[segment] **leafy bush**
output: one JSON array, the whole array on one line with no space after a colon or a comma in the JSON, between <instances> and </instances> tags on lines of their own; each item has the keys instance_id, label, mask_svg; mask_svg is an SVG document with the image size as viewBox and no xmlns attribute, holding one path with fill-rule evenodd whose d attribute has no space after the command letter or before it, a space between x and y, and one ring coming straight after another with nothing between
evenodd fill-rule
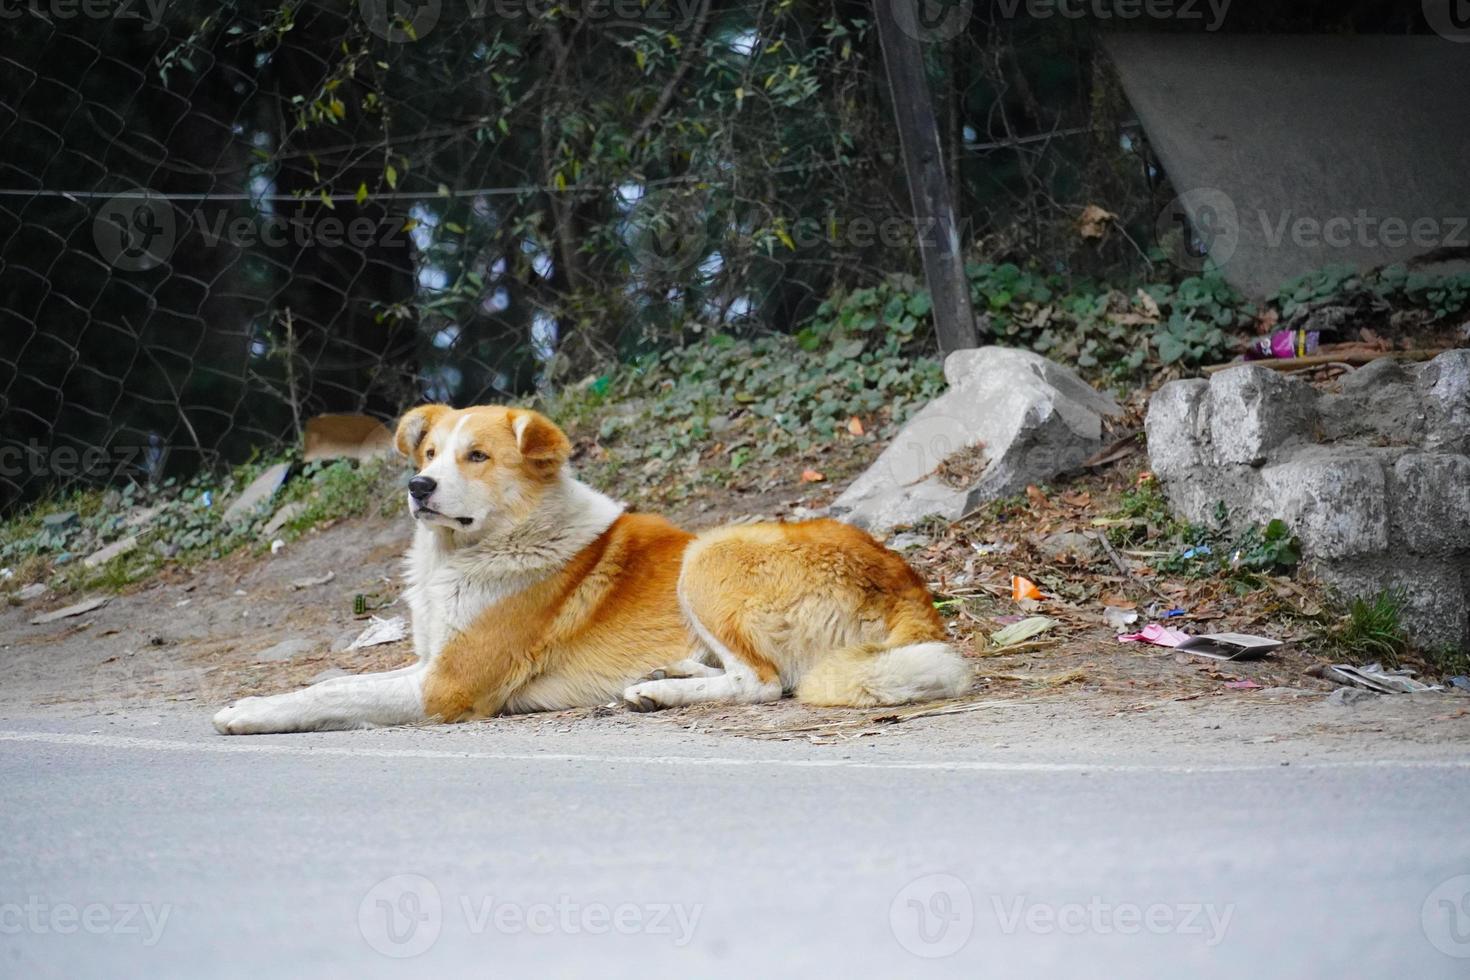
<instances>
[{"instance_id":1,"label":"leafy bush","mask_svg":"<svg viewBox=\"0 0 1470 980\"><path fill-rule=\"evenodd\" d=\"M1470 274L1442 275L1409 272L1403 265L1394 265L1374 273L1362 274L1347 266L1329 266L1297 278L1284 285L1274 300L1284 317L1290 317L1302 310L1322 305L1363 305L1396 310L1401 309L1422 310L1434 321L1441 321L1470 313Z\"/></svg>"},{"instance_id":2,"label":"leafy bush","mask_svg":"<svg viewBox=\"0 0 1470 980\"><path fill-rule=\"evenodd\" d=\"M9 585L51 579L54 586L118 588L143 578L168 563L186 564L223 556L244 547L267 548L270 543L260 532L276 511L289 504L300 504L297 514L274 534L289 542L325 521L362 514L382 499L400 467L387 460L361 464L346 460L301 464L295 454L258 458L226 473L204 471L182 482L171 478L151 487L132 483L120 489L79 491L32 508L29 512L0 525L0 566L19 568ZM237 522L225 523L222 515L232 497L273 464L290 462L296 472L267 505ZM128 536L137 536L138 546L98 568L88 570L79 559ZM48 525L45 515L76 515Z\"/></svg>"},{"instance_id":3,"label":"leafy bush","mask_svg":"<svg viewBox=\"0 0 1470 980\"><path fill-rule=\"evenodd\" d=\"M967 267L974 307L988 319L989 335L982 340L1025 346L1092 374L1103 374L1116 379L1138 375L1147 363L1196 365L1226 359L1234 348L1231 334L1251 324L1257 311L1216 274L1188 278L1178 283L1153 283L1128 294L1089 281L1069 282L1065 277L1007 264L975 264Z\"/></svg>"},{"instance_id":4,"label":"leafy bush","mask_svg":"<svg viewBox=\"0 0 1470 980\"><path fill-rule=\"evenodd\" d=\"M578 389L551 396L546 410L576 433L595 432L598 453L582 463L592 481L613 486L637 499L668 489L661 499L679 499L692 480L729 486L750 484L750 466L777 461L788 471L793 458L823 452L842 443L888 438L916 409L944 389L940 362L927 352L928 295L890 284L831 297L797 335L740 339L716 334L697 344L646 356ZM619 476L630 469L637 478L620 485Z\"/></svg>"}]
</instances>

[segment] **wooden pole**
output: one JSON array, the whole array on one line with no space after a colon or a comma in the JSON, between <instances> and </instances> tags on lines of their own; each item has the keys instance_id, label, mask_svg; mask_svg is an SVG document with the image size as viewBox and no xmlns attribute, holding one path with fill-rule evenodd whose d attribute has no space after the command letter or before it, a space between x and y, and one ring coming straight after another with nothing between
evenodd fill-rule
<instances>
[{"instance_id":1,"label":"wooden pole","mask_svg":"<svg viewBox=\"0 0 1470 980\"><path fill-rule=\"evenodd\" d=\"M944 354L978 346L975 319L969 301L969 285L965 275L953 200L945 172L935 112L924 68L922 43L912 30L905 31L894 17L893 3L923 3L927 0L874 0L877 25L906 172L920 254L931 298L940 351Z\"/></svg>"}]
</instances>

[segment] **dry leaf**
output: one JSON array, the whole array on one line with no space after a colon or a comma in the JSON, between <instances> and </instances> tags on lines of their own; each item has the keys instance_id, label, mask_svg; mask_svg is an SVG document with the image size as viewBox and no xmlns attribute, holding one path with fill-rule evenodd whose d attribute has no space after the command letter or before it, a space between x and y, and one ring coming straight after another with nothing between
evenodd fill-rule
<instances>
[{"instance_id":1,"label":"dry leaf","mask_svg":"<svg viewBox=\"0 0 1470 980\"><path fill-rule=\"evenodd\" d=\"M807 483L824 482L825 476L820 472L809 468L804 470L801 475L801 482Z\"/></svg>"},{"instance_id":2,"label":"dry leaf","mask_svg":"<svg viewBox=\"0 0 1470 980\"><path fill-rule=\"evenodd\" d=\"M1089 204L1083 211L1078 223L1078 234L1085 240L1096 240L1104 237L1109 223L1116 220L1118 216L1096 205Z\"/></svg>"},{"instance_id":3,"label":"dry leaf","mask_svg":"<svg viewBox=\"0 0 1470 980\"><path fill-rule=\"evenodd\" d=\"M1135 296L1135 301L1145 314L1155 322L1161 319L1161 311L1157 303L1151 295L1140 287Z\"/></svg>"},{"instance_id":4,"label":"dry leaf","mask_svg":"<svg viewBox=\"0 0 1470 980\"><path fill-rule=\"evenodd\" d=\"M861 421L858 416L853 416L848 420L847 427L850 434L854 436L861 436L865 434L865 430Z\"/></svg>"}]
</instances>

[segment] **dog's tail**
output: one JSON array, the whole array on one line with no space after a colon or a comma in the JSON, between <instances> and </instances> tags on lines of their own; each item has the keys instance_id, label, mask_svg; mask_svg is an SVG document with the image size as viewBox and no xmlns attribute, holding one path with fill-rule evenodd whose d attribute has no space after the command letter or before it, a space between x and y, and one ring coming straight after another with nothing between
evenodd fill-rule
<instances>
[{"instance_id":1,"label":"dog's tail","mask_svg":"<svg viewBox=\"0 0 1470 980\"><path fill-rule=\"evenodd\" d=\"M901 645L865 644L832 651L820 657L800 679L794 692L798 700L814 706L870 707L956 697L968 691L973 681L973 670L949 644L940 640Z\"/></svg>"}]
</instances>

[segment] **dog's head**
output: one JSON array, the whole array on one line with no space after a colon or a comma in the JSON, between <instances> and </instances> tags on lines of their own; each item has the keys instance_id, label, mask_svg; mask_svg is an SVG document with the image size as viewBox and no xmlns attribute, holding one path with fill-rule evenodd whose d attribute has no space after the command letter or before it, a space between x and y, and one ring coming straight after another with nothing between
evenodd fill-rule
<instances>
[{"instance_id":1,"label":"dog's head","mask_svg":"<svg viewBox=\"0 0 1470 980\"><path fill-rule=\"evenodd\" d=\"M570 451L569 439L552 421L534 411L496 406L483 406L457 410L445 405L423 405L406 413L397 428L396 447L415 464L416 473L409 483L409 510L414 519L468 533L509 529L532 515L547 488L557 483Z\"/></svg>"}]
</instances>

